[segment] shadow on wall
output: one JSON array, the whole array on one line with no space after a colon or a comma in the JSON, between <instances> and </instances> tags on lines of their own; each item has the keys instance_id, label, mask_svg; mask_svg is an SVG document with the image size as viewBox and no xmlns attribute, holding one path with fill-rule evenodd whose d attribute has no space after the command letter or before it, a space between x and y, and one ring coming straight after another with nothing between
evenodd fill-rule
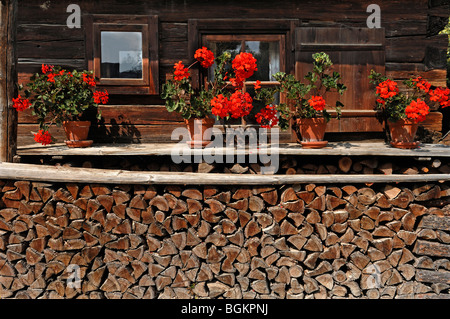
<instances>
[{"instance_id":1,"label":"shadow on wall","mask_svg":"<svg viewBox=\"0 0 450 319\"><path fill-rule=\"evenodd\" d=\"M92 121L92 125L90 133L90 138L92 138L99 142L112 143L141 143L141 133L136 126L130 123L130 121L126 121L121 114L116 121L116 119L111 119L109 124L105 123L104 117L99 120Z\"/></svg>"}]
</instances>

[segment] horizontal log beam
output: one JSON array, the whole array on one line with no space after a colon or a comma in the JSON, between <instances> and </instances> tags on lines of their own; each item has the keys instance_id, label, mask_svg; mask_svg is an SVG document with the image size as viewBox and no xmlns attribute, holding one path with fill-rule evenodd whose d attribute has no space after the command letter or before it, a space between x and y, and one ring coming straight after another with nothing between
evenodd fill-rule
<instances>
[{"instance_id":1,"label":"horizontal log beam","mask_svg":"<svg viewBox=\"0 0 450 319\"><path fill-rule=\"evenodd\" d=\"M52 182L95 183L116 184L143 184L147 185L154 184L199 185L275 185L317 183L329 184L366 183L385 183L396 182L403 183L450 181L450 174L410 175L247 175L235 174L201 173L161 172L142 172L118 170L94 169L62 167L26 164L0 163L0 179Z\"/></svg>"}]
</instances>

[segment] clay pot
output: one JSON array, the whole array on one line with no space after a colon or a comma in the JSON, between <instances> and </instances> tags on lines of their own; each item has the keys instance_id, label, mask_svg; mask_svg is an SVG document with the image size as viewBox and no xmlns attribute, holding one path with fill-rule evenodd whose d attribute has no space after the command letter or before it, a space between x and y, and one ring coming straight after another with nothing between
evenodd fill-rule
<instances>
[{"instance_id":1,"label":"clay pot","mask_svg":"<svg viewBox=\"0 0 450 319\"><path fill-rule=\"evenodd\" d=\"M195 118L190 119L185 121L185 122L189 131L190 139L187 143L191 148L203 148L207 146L211 141L211 134L205 134L206 130L214 126L215 120L211 118L205 118L201 119Z\"/></svg>"},{"instance_id":2,"label":"clay pot","mask_svg":"<svg viewBox=\"0 0 450 319\"><path fill-rule=\"evenodd\" d=\"M93 141L91 140L87 140L89 131L91 125L91 121L64 121L63 126L67 139L65 142L67 146L72 148L83 147L88 147L92 145Z\"/></svg>"},{"instance_id":3,"label":"clay pot","mask_svg":"<svg viewBox=\"0 0 450 319\"><path fill-rule=\"evenodd\" d=\"M415 141L415 136L418 128L418 124L414 121L409 119L403 119L396 122L388 122L390 132L391 140L391 145L396 148L407 149L414 149L418 147L420 143Z\"/></svg>"},{"instance_id":4,"label":"clay pot","mask_svg":"<svg viewBox=\"0 0 450 319\"><path fill-rule=\"evenodd\" d=\"M313 149L325 147L329 142L323 140L326 131L327 121L323 118L317 118L305 119L301 118L296 120L298 130L297 134L299 141L303 148Z\"/></svg>"}]
</instances>

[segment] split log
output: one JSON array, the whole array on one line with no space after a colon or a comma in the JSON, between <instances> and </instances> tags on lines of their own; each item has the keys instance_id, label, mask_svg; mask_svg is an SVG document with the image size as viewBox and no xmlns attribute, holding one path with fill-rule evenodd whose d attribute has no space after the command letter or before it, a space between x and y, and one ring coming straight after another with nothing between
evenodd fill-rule
<instances>
[{"instance_id":1,"label":"split log","mask_svg":"<svg viewBox=\"0 0 450 319\"><path fill-rule=\"evenodd\" d=\"M434 242L425 241L421 240L417 240L416 244L413 251L414 253L422 255L434 256L443 257L450 257L450 247L447 245Z\"/></svg>"},{"instance_id":2,"label":"split log","mask_svg":"<svg viewBox=\"0 0 450 319\"><path fill-rule=\"evenodd\" d=\"M431 229L440 230L450 231L450 217L442 217L434 215L428 215L423 217L420 224L419 223L419 227L423 228L427 228Z\"/></svg>"},{"instance_id":3,"label":"split log","mask_svg":"<svg viewBox=\"0 0 450 319\"><path fill-rule=\"evenodd\" d=\"M358 191L358 201L364 205L369 205L373 204L376 200L376 193L370 188L363 188Z\"/></svg>"},{"instance_id":4,"label":"split log","mask_svg":"<svg viewBox=\"0 0 450 319\"><path fill-rule=\"evenodd\" d=\"M414 278L420 282L437 283L446 284L450 284L450 273L446 272L431 271L427 270L419 269L418 271L417 269L416 277Z\"/></svg>"}]
</instances>

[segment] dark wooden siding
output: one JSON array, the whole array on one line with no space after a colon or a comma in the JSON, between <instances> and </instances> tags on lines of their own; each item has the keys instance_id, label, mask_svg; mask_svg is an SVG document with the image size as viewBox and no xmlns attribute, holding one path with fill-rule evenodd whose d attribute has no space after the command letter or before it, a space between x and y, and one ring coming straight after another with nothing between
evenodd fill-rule
<instances>
[{"instance_id":1,"label":"dark wooden siding","mask_svg":"<svg viewBox=\"0 0 450 319\"><path fill-rule=\"evenodd\" d=\"M281 2L269 0L249 1L184 1L104 0L100 1L80 0L79 4L83 14L123 14L158 15L159 23L159 75L160 83L164 82L166 74L172 71L173 62L181 60L187 64L192 53L188 52L189 42L188 26L191 19L244 19L248 21L240 27L244 29L251 26L251 19L295 19L299 26L340 26L365 28L368 15L365 8L374 1L347 1L341 2L318 0L286 0ZM397 79L403 79L413 74L421 74L437 85L445 85L446 70L442 59L447 43L447 37L437 34L439 27L449 10L448 1L438 0L421 0L395 1L381 0L377 2L381 6L382 25L386 33L385 49L387 74ZM87 68L84 24L81 29L69 29L66 25L68 1L19 0L18 33L19 82L25 82L33 72L38 72L42 63L61 65L68 68ZM176 114L167 114L162 102L157 96L123 96L112 96L110 105L104 107L104 118L92 131L93 138L99 142L135 142L168 141L173 128L182 125L182 119ZM18 141L19 145L33 143L33 135L29 132L37 129L36 123L30 115L25 113L19 116ZM62 141L62 130L55 129L56 137ZM292 47L287 49L288 54L294 54Z\"/></svg>"}]
</instances>

